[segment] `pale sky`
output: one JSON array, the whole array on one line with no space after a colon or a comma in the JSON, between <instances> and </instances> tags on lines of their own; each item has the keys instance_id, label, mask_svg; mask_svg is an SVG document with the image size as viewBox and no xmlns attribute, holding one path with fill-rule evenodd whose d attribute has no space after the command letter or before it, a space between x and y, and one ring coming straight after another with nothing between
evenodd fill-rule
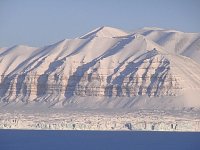
<instances>
[{"instance_id":1,"label":"pale sky","mask_svg":"<svg viewBox=\"0 0 200 150\"><path fill-rule=\"evenodd\" d=\"M38 47L50 44L68 38L74 38L82 35L100 26L112 26L127 31L133 31L136 29L149 26L150 27L156 27L179 30L186 32L200 32L200 0L0 0L0 47L9 47L17 44L21 44Z\"/></svg>"}]
</instances>

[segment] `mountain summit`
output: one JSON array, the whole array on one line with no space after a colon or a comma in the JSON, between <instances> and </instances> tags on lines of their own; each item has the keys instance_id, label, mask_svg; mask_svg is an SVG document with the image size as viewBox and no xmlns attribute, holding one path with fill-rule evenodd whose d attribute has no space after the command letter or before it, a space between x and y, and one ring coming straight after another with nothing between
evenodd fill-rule
<instances>
[{"instance_id":1,"label":"mountain summit","mask_svg":"<svg viewBox=\"0 0 200 150\"><path fill-rule=\"evenodd\" d=\"M80 38L85 39L91 37L105 37L107 38L120 37L128 35L128 33L119 29L105 26L104 26L97 28L86 34L80 37Z\"/></svg>"}]
</instances>

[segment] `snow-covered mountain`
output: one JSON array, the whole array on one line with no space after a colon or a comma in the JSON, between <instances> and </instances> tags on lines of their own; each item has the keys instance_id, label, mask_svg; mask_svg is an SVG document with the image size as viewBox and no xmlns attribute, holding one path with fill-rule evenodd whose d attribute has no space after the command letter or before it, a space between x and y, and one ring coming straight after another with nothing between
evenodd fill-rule
<instances>
[{"instance_id":1,"label":"snow-covered mountain","mask_svg":"<svg viewBox=\"0 0 200 150\"><path fill-rule=\"evenodd\" d=\"M136 32L143 35L149 39L152 40L161 46L165 48L165 50L171 53L178 54L189 57L196 61L196 62L200 63L200 33L186 33L174 30L169 30L157 28L144 28L134 32Z\"/></svg>"},{"instance_id":2,"label":"snow-covered mountain","mask_svg":"<svg viewBox=\"0 0 200 150\"><path fill-rule=\"evenodd\" d=\"M101 27L75 39L66 39L51 45L41 48L35 48L21 45L8 48L0 49L0 99L1 103L21 102L28 103L36 102L37 103L44 103L50 106L59 105L69 105L74 107L95 108L163 108L172 109L188 107L200 107L200 102L199 98L200 94L200 46L198 33L186 33L161 29L144 28L133 33L128 33L124 31L110 27Z\"/></svg>"}]
</instances>

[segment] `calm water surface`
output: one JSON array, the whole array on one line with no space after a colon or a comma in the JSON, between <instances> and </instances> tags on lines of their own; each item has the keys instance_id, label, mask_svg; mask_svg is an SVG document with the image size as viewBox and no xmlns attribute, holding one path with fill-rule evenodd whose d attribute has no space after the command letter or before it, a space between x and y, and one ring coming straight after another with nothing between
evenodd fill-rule
<instances>
[{"instance_id":1,"label":"calm water surface","mask_svg":"<svg viewBox=\"0 0 200 150\"><path fill-rule=\"evenodd\" d=\"M38 130L40 131L30 130L0 130L0 150L45 150L43 149L52 150L200 150L200 133L190 133L184 132L186 133L170 132L123 132L125 131L120 132L88 131L44 131Z\"/></svg>"}]
</instances>

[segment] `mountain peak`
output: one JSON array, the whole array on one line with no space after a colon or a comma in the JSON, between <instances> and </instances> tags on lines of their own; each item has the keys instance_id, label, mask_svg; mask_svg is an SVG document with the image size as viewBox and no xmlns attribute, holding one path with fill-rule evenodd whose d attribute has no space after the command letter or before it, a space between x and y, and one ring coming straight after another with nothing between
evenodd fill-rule
<instances>
[{"instance_id":1,"label":"mountain peak","mask_svg":"<svg viewBox=\"0 0 200 150\"><path fill-rule=\"evenodd\" d=\"M100 37L111 38L116 37L127 36L128 34L128 33L122 30L115 28L107 26L101 26L103 27L99 27L82 36L80 38L84 39L92 37Z\"/></svg>"},{"instance_id":2,"label":"mountain peak","mask_svg":"<svg viewBox=\"0 0 200 150\"><path fill-rule=\"evenodd\" d=\"M148 31L149 33L149 31L160 32L167 32L170 33L168 32L180 33L184 33L182 32L177 30L171 29L167 29L155 27L145 27L143 28L142 28L136 31L137 32L139 33Z\"/></svg>"},{"instance_id":3,"label":"mountain peak","mask_svg":"<svg viewBox=\"0 0 200 150\"><path fill-rule=\"evenodd\" d=\"M141 29L145 30L165 30L163 28L153 27L145 27Z\"/></svg>"}]
</instances>

